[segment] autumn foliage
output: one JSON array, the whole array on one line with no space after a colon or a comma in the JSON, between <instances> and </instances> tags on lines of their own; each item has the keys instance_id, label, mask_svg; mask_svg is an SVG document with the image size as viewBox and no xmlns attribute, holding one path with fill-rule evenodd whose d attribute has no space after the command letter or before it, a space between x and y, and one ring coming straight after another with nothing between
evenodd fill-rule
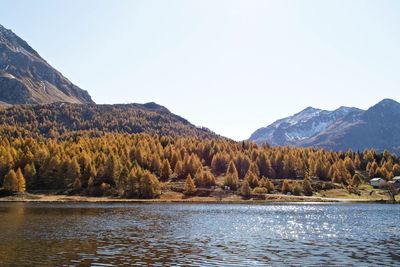
<instances>
[{"instance_id":1,"label":"autumn foliage","mask_svg":"<svg viewBox=\"0 0 400 267\"><path fill-rule=\"evenodd\" d=\"M0 141L0 186L11 191L40 190L71 190L78 194L96 195L109 194L139 198L154 198L160 196L162 184L171 180L186 181L188 194L194 194L193 188L210 188L216 185L217 177L223 176L220 186L228 186L230 190L241 190L243 194L247 194L257 188L256 192L272 192L276 189L284 193L295 190L296 194L311 195L313 190L311 181L328 181L339 184L356 186L363 182L360 175L372 177L377 176L389 179L400 173L399 158L389 152L377 153L371 149L361 152L334 152L321 149L260 146L250 142L236 142L224 139L213 139L190 137L174 137L144 134L105 134L95 137L83 133L77 136L65 138L25 137L3 137ZM284 182L275 183L276 178Z\"/></svg>"}]
</instances>

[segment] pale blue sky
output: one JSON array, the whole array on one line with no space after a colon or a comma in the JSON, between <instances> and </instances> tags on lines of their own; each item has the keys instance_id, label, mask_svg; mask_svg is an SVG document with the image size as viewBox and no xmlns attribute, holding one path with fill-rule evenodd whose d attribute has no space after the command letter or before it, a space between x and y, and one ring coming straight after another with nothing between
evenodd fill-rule
<instances>
[{"instance_id":1,"label":"pale blue sky","mask_svg":"<svg viewBox=\"0 0 400 267\"><path fill-rule=\"evenodd\" d=\"M1 0L0 24L20 35L50 63L81 88L88 90L97 103L122 103L154 101L163 105L197 125L205 126L220 134L239 140L248 138L253 131L278 119L295 113L308 106L329 109L334 109L342 105L366 108L384 98L400 99L400 1L337 0L333 1L271 0L207 0L189 1L145 0L141 1L127 0L109 1L89 0Z\"/></svg>"}]
</instances>

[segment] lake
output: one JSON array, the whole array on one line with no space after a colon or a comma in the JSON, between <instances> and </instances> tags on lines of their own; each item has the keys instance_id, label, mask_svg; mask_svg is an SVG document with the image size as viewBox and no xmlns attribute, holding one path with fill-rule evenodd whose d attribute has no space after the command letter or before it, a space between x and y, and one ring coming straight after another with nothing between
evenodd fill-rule
<instances>
[{"instance_id":1,"label":"lake","mask_svg":"<svg viewBox=\"0 0 400 267\"><path fill-rule=\"evenodd\" d=\"M0 203L0 266L124 266L139 265L164 266L174 265L195 266L221 265L226 266L289 265L344 266L374 266L378 265L393 266L400 264L400 205L368 204L269 204L263 205L231 204L151 204L31 203Z\"/></svg>"}]
</instances>

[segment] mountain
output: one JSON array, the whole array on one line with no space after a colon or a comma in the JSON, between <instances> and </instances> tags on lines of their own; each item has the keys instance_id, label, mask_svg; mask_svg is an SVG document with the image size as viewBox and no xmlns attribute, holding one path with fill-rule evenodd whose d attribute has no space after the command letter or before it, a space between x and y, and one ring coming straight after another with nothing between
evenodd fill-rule
<instances>
[{"instance_id":1,"label":"mountain","mask_svg":"<svg viewBox=\"0 0 400 267\"><path fill-rule=\"evenodd\" d=\"M42 104L58 102L81 103L93 103L93 102L88 92L81 89L77 86L73 84L59 72L51 66L25 41L9 30L0 25L0 104Z\"/></svg>"},{"instance_id":2,"label":"mountain","mask_svg":"<svg viewBox=\"0 0 400 267\"><path fill-rule=\"evenodd\" d=\"M310 138L328 128L333 124L350 114L353 117L357 117L362 111L356 108L342 107L333 111L328 111L309 107L292 116L279 120L268 126L257 130L251 135L250 140L258 142L258 143L267 142L272 145L276 145L280 146L285 145L295 145Z\"/></svg>"},{"instance_id":3,"label":"mountain","mask_svg":"<svg viewBox=\"0 0 400 267\"><path fill-rule=\"evenodd\" d=\"M166 108L155 103L137 104L100 105L92 104L55 103L50 104L36 105L14 105L0 109L0 136L44 137L59 138L69 137L79 135L100 136L106 133L110 133L114 132L121 133L144 133L173 136L187 136L203 138L218 138L219 136L207 129L196 127L185 119L172 113Z\"/></svg>"},{"instance_id":4,"label":"mountain","mask_svg":"<svg viewBox=\"0 0 400 267\"><path fill-rule=\"evenodd\" d=\"M311 108L308 108L290 117L279 120L268 126L260 129L251 135L250 139L259 143L266 142L272 145L287 145L311 147L320 147L333 150L346 150L350 148L354 150L363 150L367 148L373 148L381 151L387 149L396 153L400 152L400 112L400 104L394 100L388 99L387 98L365 111L355 108L342 107L333 111L329 111Z\"/></svg>"}]
</instances>

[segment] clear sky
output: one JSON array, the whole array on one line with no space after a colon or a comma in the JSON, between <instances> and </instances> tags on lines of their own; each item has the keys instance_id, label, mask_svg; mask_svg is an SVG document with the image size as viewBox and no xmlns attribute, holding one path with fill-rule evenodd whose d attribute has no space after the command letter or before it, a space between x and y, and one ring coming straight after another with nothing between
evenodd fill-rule
<instances>
[{"instance_id":1,"label":"clear sky","mask_svg":"<svg viewBox=\"0 0 400 267\"><path fill-rule=\"evenodd\" d=\"M0 24L11 29L25 40L51 64L77 85L88 91L97 103L141 103L153 101L163 105L197 125L207 127L220 134L239 140L248 138L253 131L278 119L290 115L310 106L326 109L334 109L343 105L367 108L385 97L400 101L400 1L373 0L337 0L331 1L291 0L197 0L145 0L141 1L129 0L108 1L92 0L1 0Z\"/></svg>"}]
</instances>

